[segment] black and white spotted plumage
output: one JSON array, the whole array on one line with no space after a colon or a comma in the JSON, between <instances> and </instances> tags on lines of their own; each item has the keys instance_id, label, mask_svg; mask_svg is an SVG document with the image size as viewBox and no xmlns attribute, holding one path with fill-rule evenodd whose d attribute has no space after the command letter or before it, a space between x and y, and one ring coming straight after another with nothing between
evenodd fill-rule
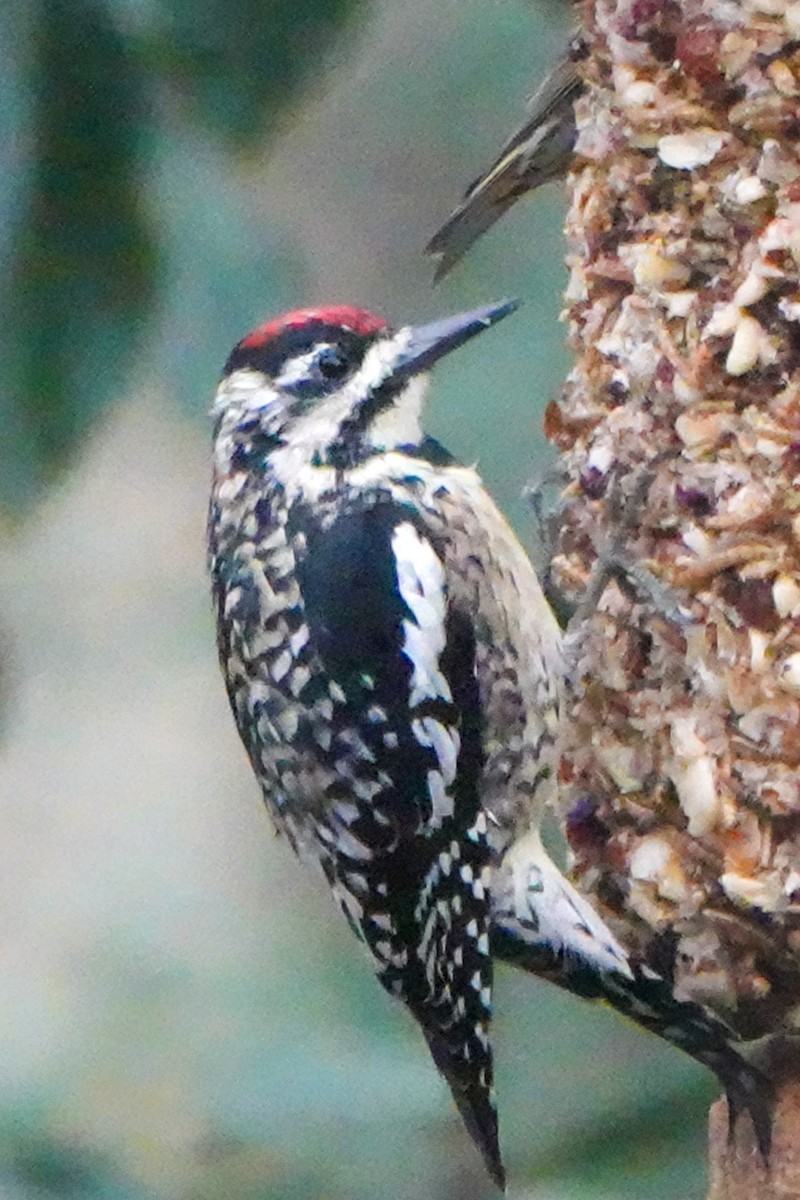
<instances>
[{"instance_id":1,"label":"black and white spotted plumage","mask_svg":"<svg viewBox=\"0 0 800 1200\"><path fill-rule=\"evenodd\" d=\"M291 315L248 338L232 354L220 391L209 536L221 659L236 720L273 817L300 854L320 863L348 920L369 948L382 984L412 1011L495 1180L503 1180L492 1086L490 910L493 865L548 774L540 751L552 740L547 718L555 703L558 628L534 589L536 576L473 470L459 466L420 430L421 373L437 356L511 309L504 306L423 330L385 331L374 319L350 309ZM523 648L517 646L520 624L530 627Z\"/></svg>"},{"instance_id":2,"label":"black and white spotted plumage","mask_svg":"<svg viewBox=\"0 0 800 1200\"><path fill-rule=\"evenodd\" d=\"M302 857L320 865L350 925L367 946L382 984L413 1013L494 1180L504 1182L492 1085L492 956L496 953L584 995L602 997L713 1067L726 1083L735 1077L743 1096L759 1079L727 1043L727 1030L672 1000L667 985L637 973L601 917L560 873L543 848L537 831L544 807L554 799L562 660L560 632L526 554L472 469L458 464L420 429L424 373L437 359L513 309L507 303L427 326L392 331L376 316L348 307L297 311L261 327L234 348L217 394L209 547L220 659L236 723L275 824Z\"/></svg>"},{"instance_id":3,"label":"black and white spotted plumage","mask_svg":"<svg viewBox=\"0 0 800 1200\"><path fill-rule=\"evenodd\" d=\"M291 513L287 529L302 528L305 547L296 564L314 658L313 670L336 687L328 748L311 749L331 770L317 831L322 865L346 915L372 951L383 986L403 1000L421 1023L435 1060L450 1084L476 1140L496 1152L496 1117L491 1099L492 1065L488 1037L493 966L489 954L488 880L490 851L478 790L482 756L480 710L472 632L466 625L455 637L459 614L449 611L445 567L415 512L377 489L324 504L313 514L301 505ZM315 734L301 715L294 743L302 748Z\"/></svg>"}]
</instances>

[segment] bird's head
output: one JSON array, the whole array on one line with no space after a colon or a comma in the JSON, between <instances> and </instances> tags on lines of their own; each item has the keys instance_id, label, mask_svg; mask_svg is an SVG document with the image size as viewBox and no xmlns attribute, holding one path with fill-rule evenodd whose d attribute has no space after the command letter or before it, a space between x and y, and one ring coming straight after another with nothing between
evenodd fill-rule
<instances>
[{"instance_id":1,"label":"bird's head","mask_svg":"<svg viewBox=\"0 0 800 1200\"><path fill-rule=\"evenodd\" d=\"M261 456L289 446L314 465L347 466L377 451L418 442L421 436L419 417L427 373L437 360L514 310L518 304L510 300L423 325L392 329L384 319L356 307L341 306L296 310L261 325L237 344L226 363L215 406L219 419L218 440L246 466L252 454Z\"/></svg>"}]
</instances>

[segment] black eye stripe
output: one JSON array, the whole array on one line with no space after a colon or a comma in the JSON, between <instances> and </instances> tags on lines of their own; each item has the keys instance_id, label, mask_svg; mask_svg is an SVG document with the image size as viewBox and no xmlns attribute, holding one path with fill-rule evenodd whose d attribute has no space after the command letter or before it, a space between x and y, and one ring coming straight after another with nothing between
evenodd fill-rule
<instances>
[{"instance_id":1,"label":"black eye stripe","mask_svg":"<svg viewBox=\"0 0 800 1200\"><path fill-rule=\"evenodd\" d=\"M254 346L241 343L235 347L226 364L224 374L228 375L236 370L250 368L260 371L273 379L278 377L289 360L309 354L321 343L328 343L331 349L346 358L348 370L359 366L366 351L374 340L374 335L366 336L344 328L314 321L300 326L290 326L264 344Z\"/></svg>"}]
</instances>

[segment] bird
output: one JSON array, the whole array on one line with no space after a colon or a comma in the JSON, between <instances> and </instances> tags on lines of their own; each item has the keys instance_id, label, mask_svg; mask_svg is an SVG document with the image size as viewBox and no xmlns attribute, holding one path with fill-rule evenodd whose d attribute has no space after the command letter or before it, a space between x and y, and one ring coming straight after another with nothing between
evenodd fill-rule
<instances>
[{"instance_id":1,"label":"bird","mask_svg":"<svg viewBox=\"0 0 800 1200\"><path fill-rule=\"evenodd\" d=\"M301 858L321 869L344 916L366 949L382 986L410 1010L496 1185L505 1186L493 1082L491 1030L494 959L500 957L583 995L607 1000L713 1068L733 1094L758 1117L766 1091L760 1076L733 1047L731 1031L695 1005L675 1000L669 985L635 963L588 900L577 891L544 849L539 831L542 815L557 800L558 740L564 661L562 634L524 549L472 466L464 466L422 428L422 407L430 370L438 361L512 313L518 303L508 300L428 323L395 327L364 309L343 304L295 310L268 321L238 342L227 360L214 402L213 478L208 519L208 551L220 663L233 715L274 824Z\"/></svg>"},{"instance_id":2,"label":"bird","mask_svg":"<svg viewBox=\"0 0 800 1200\"><path fill-rule=\"evenodd\" d=\"M446 276L476 241L522 196L544 184L567 175L577 136L574 105L585 89L576 64L585 53L581 39L577 37L571 41L567 54L559 60L532 97L526 122L506 141L493 164L468 187L459 205L445 223L428 242L424 253L439 259L434 276L435 284Z\"/></svg>"}]
</instances>

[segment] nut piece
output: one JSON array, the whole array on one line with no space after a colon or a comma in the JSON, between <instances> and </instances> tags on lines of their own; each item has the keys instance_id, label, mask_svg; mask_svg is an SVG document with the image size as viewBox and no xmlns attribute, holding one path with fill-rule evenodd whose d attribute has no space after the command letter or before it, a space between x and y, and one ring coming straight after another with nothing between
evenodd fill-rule
<instances>
[{"instance_id":1,"label":"nut piece","mask_svg":"<svg viewBox=\"0 0 800 1200\"><path fill-rule=\"evenodd\" d=\"M659 139L657 148L658 156L665 165L682 170L692 170L698 167L711 163L728 139L727 135L718 130L708 129L700 129L684 133L664 136Z\"/></svg>"}]
</instances>

